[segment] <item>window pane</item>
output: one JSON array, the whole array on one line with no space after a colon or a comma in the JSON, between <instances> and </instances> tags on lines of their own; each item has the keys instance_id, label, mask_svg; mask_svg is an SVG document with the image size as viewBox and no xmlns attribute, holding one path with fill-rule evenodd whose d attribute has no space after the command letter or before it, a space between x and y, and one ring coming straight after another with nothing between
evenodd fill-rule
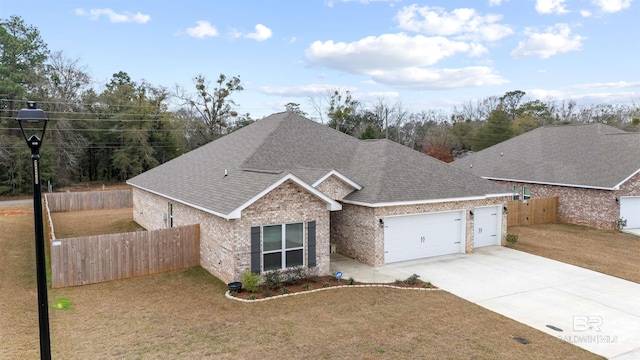
<instances>
[{"instance_id":1,"label":"window pane","mask_svg":"<svg viewBox=\"0 0 640 360\"><path fill-rule=\"evenodd\" d=\"M520 186L513 186L513 200L517 200L519 199L520 191Z\"/></svg>"},{"instance_id":2,"label":"window pane","mask_svg":"<svg viewBox=\"0 0 640 360\"><path fill-rule=\"evenodd\" d=\"M286 230L285 234L286 238L286 248L291 248L302 247L304 239L303 228L303 223L298 223L296 224L286 224Z\"/></svg>"},{"instance_id":3,"label":"window pane","mask_svg":"<svg viewBox=\"0 0 640 360\"><path fill-rule=\"evenodd\" d=\"M273 226L263 226L263 251L265 252L269 251L278 250L282 248L282 225L277 225Z\"/></svg>"},{"instance_id":4,"label":"window pane","mask_svg":"<svg viewBox=\"0 0 640 360\"><path fill-rule=\"evenodd\" d=\"M277 253L263 254L264 262L264 271L268 271L282 268L282 257L281 259L282 253L280 252Z\"/></svg>"},{"instance_id":5,"label":"window pane","mask_svg":"<svg viewBox=\"0 0 640 360\"><path fill-rule=\"evenodd\" d=\"M287 251L286 254L286 267L290 267L303 266L303 250L301 249L302 250L297 250Z\"/></svg>"},{"instance_id":6,"label":"window pane","mask_svg":"<svg viewBox=\"0 0 640 360\"><path fill-rule=\"evenodd\" d=\"M525 200L530 198L530 188L525 186L523 189L523 199L525 199Z\"/></svg>"}]
</instances>

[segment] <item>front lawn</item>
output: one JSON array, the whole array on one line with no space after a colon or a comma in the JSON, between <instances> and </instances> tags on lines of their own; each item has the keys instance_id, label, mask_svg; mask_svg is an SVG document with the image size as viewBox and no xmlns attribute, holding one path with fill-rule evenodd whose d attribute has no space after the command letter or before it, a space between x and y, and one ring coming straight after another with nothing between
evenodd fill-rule
<instances>
[{"instance_id":1,"label":"front lawn","mask_svg":"<svg viewBox=\"0 0 640 360\"><path fill-rule=\"evenodd\" d=\"M301 359L427 359L499 359L503 358L532 359L550 358L573 359L598 359L596 355L442 291L420 291L379 288L352 288L331 290L257 303L243 303L225 298L226 285L199 267L187 270L118 281L61 289L49 290L52 353L56 359ZM20 214L0 216L0 249L0 359L38 358L38 318L34 258L32 213ZM525 346L512 338L520 337L531 341ZM66 306L54 306L56 299L64 299Z\"/></svg>"},{"instance_id":2,"label":"front lawn","mask_svg":"<svg viewBox=\"0 0 640 360\"><path fill-rule=\"evenodd\" d=\"M518 240L513 249L515 249L582 267L638 283L640 283L640 237L624 233L617 233L569 224L544 224L540 225L509 227L508 233L518 234Z\"/></svg>"}]
</instances>

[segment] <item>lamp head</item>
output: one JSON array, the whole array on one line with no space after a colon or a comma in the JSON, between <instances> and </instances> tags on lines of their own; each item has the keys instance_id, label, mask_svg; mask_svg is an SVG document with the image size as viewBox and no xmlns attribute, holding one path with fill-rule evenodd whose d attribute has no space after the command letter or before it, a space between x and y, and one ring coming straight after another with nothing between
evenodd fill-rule
<instances>
[{"instance_id":1,"label":"lamp head","mask_svg":"<svg viewBox=\"0 0 640 360\"><path fill-rule=\"evenodd\" d=\"M40 147L46 128L49 119L46 117L45 113L42 109L38 109L35 102L29 101L27 108L20 109L16 118L20 126L22 133L30 148ZM37 133L27 136L27 132L31 133L33 132Z\"/></svg>"}]
</instances>

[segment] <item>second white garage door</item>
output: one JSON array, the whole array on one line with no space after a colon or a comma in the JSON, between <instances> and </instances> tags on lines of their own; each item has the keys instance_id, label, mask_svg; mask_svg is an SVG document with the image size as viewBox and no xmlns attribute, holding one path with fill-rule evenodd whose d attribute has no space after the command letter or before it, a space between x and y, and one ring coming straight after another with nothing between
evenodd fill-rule
<instances>
[{"instance_id":1,"label":"second white garage door","mask_svg":"<svg viewBox=\"0 0 640 360\"><path fill-rule=\"evenodd\" d=\"M474 248L495 245L500 245L499 240L499 234L501 215L502 217L501 207L497 206L493 206L489 207L478 207L474 209Z\"/></svg>"},{"instance_id":2,"label":"second white garage door","mask_svg":"<svg viewBox=\"0 0 640 360\"><path fill-rule=\"evenodd\" d=\"M384 249L385 263L403 261L448 254L464 252L465 224L465 219L462 211L443 212L390 217L384 218Z\"/></svg>"},{"instance_id":3,"label":"second white garage door","mask_svg":"<svg viewBox=\"0 0 640 360\"><path fill-rule=\"evenodd\" d=\"M640 228L640 197L620 197L620 218L623 218L627 220L626 228Z\"/></svg>"}]
</instances>

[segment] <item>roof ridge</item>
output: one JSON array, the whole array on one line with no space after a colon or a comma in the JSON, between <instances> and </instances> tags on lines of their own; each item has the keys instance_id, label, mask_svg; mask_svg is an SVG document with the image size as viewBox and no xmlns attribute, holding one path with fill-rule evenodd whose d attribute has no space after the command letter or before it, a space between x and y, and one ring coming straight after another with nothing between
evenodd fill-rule
<instances>
[{"instance_id":1,"label":"roof ridge","mask_svg":"<svg viewBox=\"0 0 640 360\"><path fill-rule=\"evenodd\" d=\"M245 168L245 165L248 160L253 158L261 149L264 146L265 142L269 139L271 134L275 133L281 127L284 120L289 118L289 113L284 116L278 119L279 118L272 119L272 121L278 121L278 124L269 131L263 134L264 135L261 140L260 144L256 145L255 150L248 155L239 165L239 168L245 170L253 171L255 172L264 171L264 169L253 169ZM263 121L275 115L279 115L288 112L283 112L279 113L273 114L261 120Z\"/></svg>"}]
</instances>

